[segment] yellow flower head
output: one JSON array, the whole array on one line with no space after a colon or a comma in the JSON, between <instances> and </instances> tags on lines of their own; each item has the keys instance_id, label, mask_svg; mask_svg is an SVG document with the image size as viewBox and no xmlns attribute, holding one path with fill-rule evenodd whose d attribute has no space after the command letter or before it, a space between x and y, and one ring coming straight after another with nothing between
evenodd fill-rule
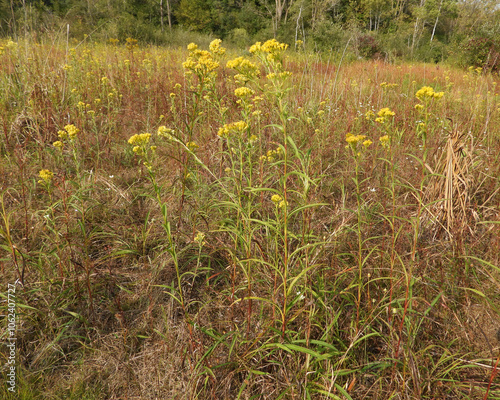
<instances>
[{"instance_id":1,"label":"yellow flower head","mask_svg":"<svg viewBox=\"0 0 500 400\"><path fill-rule=\"evenodd\" d=\"M432 98L434 93L434 91L432 87L424 86L416 92L415 96L420 100L422 100L426 98Z\"/></svg>"},{"instance_id":2,"label":"yellow flower head","mask_svg":"<svg viewBox=\"0 0 500 400\"><path fill-rule=\"evenodd\" d=\"M55 141L53 144L53 146L57 148L58 150L62 150L62 148L64 145L65 144L61 141Z\"/></svg>"},{"instance_id":3,"label":"yellow flower head","mask_svg":"<svg viewBox=\"0 0 500 400\"><path fill-rule=\"evenodd\" d=\"M377 113L378 117L375 120L376 122L384 124L382 123L384 123L391 117L395 115L395 113L388 108L383 108Z\"/></svg>"},{"instance_id":4,"label":"yellow flower head","mask_svg":"<svg viewBox=\"0 0 500 400\"><path fill-rule=\"evenodd\" d=\"M272 202L276 204L278 208L282 208L288 205L288 202L285 202L283 198L280 195L276 194L271 197Z\"/></svg>"},{"instance_id":5,"label":"yellow flower head","mask_svg":"<svg viewBox=\"0 0 500 400\"><path fill-rule=\"evenodd\" d=\"M193 141L191 141L186 143L186 147L191 151L193 152L199 148L199 146Z\"/></svg>"},{"instance_id":6,"label":"yellow flower head","mask_svg":"<svg viewBox=\"0 0 500 400\"><path fill-rule=\"evenodd\" d=\"M169 128L168 128L165 126L160 126L157 131L157 135L159 136L167 139L170 140L173 138L172 135L174 133L173 129Z\"/></svg>"},{"instance_id":7,"label":"yellow flower head","mask_svg":"<svg viewBox=\"0 0 500 400\"><path fill-rule=\"evenodd\" d=\"M53 178L54 174L53 172L47 169L43 169L39 171L39 176L41 179L37 182L42 183L50 184Z\"/></svg>"},{"instance_id":8,"label":"yellow flower head","mask_svg":"<svg viewBox=\"0 0 500 400\"><path fill-rule=\"evenodd\" d=\"M59 130L58 133L58 137L62 139L62 140L66 140L68 136L68 133L64 130Z\"/></svg>"},{"instance_id":9,"label":"yellow flower head","mask_svg":"<svg viewBox=\"0 0 500 400\"><path fill-rule=\"evenodd\" d=\"M359 142L360 142L367 138L366 137L365 135L354 135L351 133L347 133L346 136L346 140L348 144L355 145Z\"/></svg>"},{"instance_id":10,"label":"yellow flower head","mask_svg":"<svg viewBox=\"0 0 500 400\"><path fill-rule=\"evenodd\" d=\"M69 140L72 141L77 137L75 136L79 133L79 129L75 127L75 126L71 124L72 125L66 125L63 130L59 130L58 133L58 137L63 141Z\"/></svg>"},{"instance_id":11,"label":"yellow flower head","mask_svg":"<svg viewBox=\"0 0 500 400\"><path fill-rule=\"evenodd\" d=\"M274 203L280 203L283 199L280 195L276 194L272 196L271 199Z\"/></svg>"},{"instance_id":12,"label":"yellow flower head","mask_svg":"<svg viewBox=\"0 0 500 400\"><path fill-rule=\"evenodd\" d=\"M16 49L18 45L17 43L12 41L13 40L8 40L7 44L6 45L7 48L10 49Z\"/></svg>"},{"instance_id":13,"label":"yellow flower head","mask_svg":"<svg viewBox=\"0 0 500 400\"><path fill-rule=\"evenodd\" d=\"M288 48L288 44L280 43L275 39L274 38L267 41L262 45L261 49L263 52L272 53L276 53L284 51Z\"/></svg>"},{"instance_id":14,"label":"yellow flower head","mask_svg":"<svg viewBox=\"0 0 500 400\"><path fill-rule=\"evenodd\" d=\"M436 99L440 99L444 96L444 92L434 92L434 88L427 86L425 86L416 92L416 96L419 100L423 101L426 99L430 99L434 98Z\"/></svg>"},{"instance_id":15,"label":"yellow flower head","mask_svg":"<svg viewBox=\"0 0 500 400\"><path fill-rule=\"evenodd\" d=\"M243 98L247 98L253 95L255 92L251 89L247 87L240 87L236 89L235 90L235 95L238 97Z\"/></svg>"},{"instance_id":16,"label":"yellow flower head","mask_svg":"<svg viewBox=\"0 0 500 400\"><path fill-rule=\"evenodd\" d=\"M195 237L194 236L194 241L198 243L201 246L205 245L205 241L204 240L205 238L205 234L199 231L198 231Z\"/></svg>"},{"instance_id":17,"label":"yellow flower head","mask_svg":"<svg viewBox=\"0 0 500 400\"><path fill-rule=\"evenodd\" d=\"M239 73L234 77L236 82L241 83L245 83L253 79L258 76L260 71L258 66L247 59L243 57L239 57L232 60L227 61L226 67L235 70Z\"/></svg>"},{"instance_id":18,"label":"yellow flower head","mask_svg":"<svg viewBox=\"0 0 500 400\"><path fill-rule=\"evenodd\" d=\"M377 115L380 117L388 117L393 116L396 114L388 108L382 108L378 113Z\"/></svg>"},{"instance_id":19,"label":"yellow flower head","mask_svg":"<svg viewBox=\"0 0 500 400\"><path fill-rule=\"evenodd\" d=\"M142 146L146 145L149 141L151 137L151 133L144 133L140 134L136 134L129 138L128 143L135 146Z\"/></svg>"},{"instance_id":20,"label":"yellow flower head","mask_svg":"<svg viewBox=\"0 0 500 400\"><path fill-rule=\"evenodd\" d=\"M381 137L380 136L379 140L381 144L384 148L388 148L390 145L390 137L387 135L385 135Z\"/></svg>"},{"instance_id":21,"label":"yellow flower head","mask_svg":"<svg viewBox=\"0 0 500 400\"><path fill-rule=\"evenodd\" d=\"M222 42L221 39L215 39L210 43L209 48L212 53L212 54L216 55L221 56L225 54L226 50L224 47L220 46L221 42Z\"/></svg>"},{"instance_id":22,"label":"yellow flower head","mask_svg":"<svg viewBox=\"0 0 500 400\"><path fill-rule=\"evenodd\" d=\"M241 133L245 131L248 127L247 123L243 121L239 121L228 124L225 124L224 126L219 129L218 134L219 137L227 138L229 137L231 133Z\"/></svg>"}]
</instances>

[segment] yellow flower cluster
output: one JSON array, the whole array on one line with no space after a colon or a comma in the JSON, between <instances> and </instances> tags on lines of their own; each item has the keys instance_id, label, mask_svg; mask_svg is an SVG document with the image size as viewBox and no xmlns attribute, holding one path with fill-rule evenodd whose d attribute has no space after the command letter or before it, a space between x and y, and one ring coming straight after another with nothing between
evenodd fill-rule
<instances>
[{"instance_id":1,"label":"yellow flower cluster","mask_svg":"<svg viewBox=\"0 0 500 400\"><path fill-rule=\"evenodd\" d=\"M204 246L206 243L204 239L205 239L205 234L199 231L198 231L195 237L194 236L194 241L198 243L200 246Z\"/></svg>"},{"instance_id":2,"label":"yellow flower cluster","mask_svg":"<svg viewBox=\"0 0 500 400\"><path fill-rule=\"evenodd\" d=\"M260 158L261 161L266 161L271 162L275 161L276 158L280 156L283 152L281 147L279 147L274 150L271 150L267 151L266 155L262 155Z\"/></svg>"},{"instance_id":3,"label":"yellow flower cluster","mask_svg":"<svg viewBox=\"0 0 500 400\"><path fill-rule=\"evenodd\" d=\"M286 50L288 48L288 44L280 43L274 38L267 41L262 44L261 42L257 42L249 48L249 52L253 54L261 52L275 55Z\"/></svg>"},{"instance_id":4,"label":"yellow flower cluster","mask_svg":"<svg viewBox=\"0 0 500 400\"><path fill-rule=\"evenodd\" d=\"M398 84L394 83L392 83L382 82L380 85L381 88L386 89L392 89L398 86Z\"/></svg>"},{"instance_id":5,"label":"yellow flower cluster","mask_svg":"<svg viewBox=\"0 0 500 400\"><path fill-rule=\"evenodd\" d=\"M157 131L157 135L159 136L167 139L170 140L173 138L172 136L174 132L173 129L169 128L168 128L165 126L160 126Z\"/></svg>"},{"instance_id":6,"label":"yellow flower cluster","mask_svg":"<svg viewBox=\"0 0 500 400\"><path fill-rule=\"evenodd\" d=\"M366 120L371 120L375 115L375 113L371 110L370 110L366 112L365 115Z\"/></svg>"},{"instance_id":7,"label":"yellow flower cluster","mask_svg":"<svg viewBox=\"0 0 500 400\"><path fill-rule=\"evenodd\" d=\"M198 146L194 141L191 141L186 143L186 147L192 152L193 152L199 148L199 144Z\"/></svg>"},{"instance_id":8,"label":"yellow flower cluster","mask_svg":"<svg viewBox=\"0 0 500 400\"><path fill-rule=\"evenodd\" d=\"M226 67L235 70L239 73L234 77L236 82L245 83L251 80L259 75L259 70L258 66L247 59L241 56L235 59L227 61Z\"/></svg>"},{"instance_id":9,"label":"yellow flower cluster","mask_svg":"<svg viewBox=\"0 0 500 400\"><path fill-rule=\"evenodd\" d=\"M53 178L54 174L53 172L47 169L43 169L39 171L39 176L41 179L37 182L39 183L43 183L50 184Z\"/></svg>"},{"instance_id":10,"label":"yellow flower cluster","mask_svg":"<svg viewBox=\"0 0 500 400\"><path fill-rule=\"evenodd\" d=\"M483 69L484 68L479 67L475 68L474 66L469 66L468 70L469 70L470 73L473 73L474 71L479 75L480 75Z\"/></svg>"},{"instance_id":11,"label":"yellow flower cluster","mask_svg":"<svg viewBox=\"0 0 500 400\"><path fill-rule=\"evenodd\" d=\"M231 133L241 133L245 131L248 127L247 123L243 121L239 121L228 124L226 124L218 130L218 133L217 133L219 137L227 138L229 137Z\"/></svg>"},{"instance_id":12,"label":"yellow flower cluster","mask_svg":"<svg viewBox=\"0 0 500 400\"><path fill-rule=\"evenodd\" d=\"M151 137L151 133L144 133L140 134L136 134L129 138L128 143L134 146L133 149L134 152L140 155L144 154L144 151L146 146L149 142Z\"/></svg>"},{"instance_id":13,"label":"yellow flower cluster","mask_svg":"<svg viewBox=\"0 0 500 400\"><path fill-rule=\"evenodd\" d=\"M395 113L388 108L383 108L377 113L378 117L374 120L377 122L382 124L386 122L389 118L395 115Z\"/></svg>"},{"instance_id":14,"label":"yellow flower cluster","mask_svg":"<svg viewBox=\"0 0 500 400\"><path fill-rule=\"evenodd\" d=\"M351 133L347 133L346 136L346 140L348 144L346 148L352 147L351 148L355 154L356 152L356 148L359 142L363 144L364 148L368 148L372 143L371 139L366 139L366 135L354 135ZM361 153L357 153L358 156Z\"/></svg>"},{"instance_id":15,"label":"yellow flower cluster","mask_svg":"<svg viewBox=\"0 0 500 400\"><path fill-rule=\"evenodd\" d=\"M390 145L390 139L389 135L385 135L381 137L380 136L379 140L381 144L384 148L388 148Z\"/></svg>"},{"instance_id":16,"label":"yellow flower cluster","mask_svg":"<svg viewBox=\"0 0 500 400\"><path fill-rule=\"evenodd\" d=\"M255 135L251 135L249 139L249 144L253 145L255 143L258 141L258 137Z\"/></svg>"},{"instance_id":17,"label":"yellow flower cluster","mask_svg":"<svg viewBox=\"0 0 500 400\"><path fill-rule=\"evenodd\" d=\"M143 133L141 134L136 134L129 138L128 141L129 144L137 146L141 146L147 144L151 138L151 134L149 133Z\"/></svg>"},{"instance_id":18,"label":"yellow flower cluster","mask_svg":"<svg viewBox=\"0 0 500 400\"><path fill-rule=\"evenodd\" d=\"M415 96L420 100L423 101L426 99L430 99L434 98L436 99L440 99L444 96L444 92L434 92L433 88L428 86L424 86L416 92Z\"/></svg>"},{"instance_id":19,"label":"yellow flower cluster","mask_svg":"<svg viewBox=\"0 0 500 400\"><path fill-rule=\"evenodd\" d=\"M221 56L225 54L226 50L226 49L219 45L222 43L221 39L215 39L210 43L209 48L210 52L215 55Z\"/></svg>"},{"instance_id":20,"label":"yellow flower cluster","mask_svg":"<svg viewBox=\"0 0 500 400\"><path fill-rule=\"evenodd\" d=\"M362 141L366 139L366 135L354 135L351 133L347 133L346 136L346 140L348 144L352 145L356 145L357 143Z\"/></svg>"},{"instance_id":21,"label":"yellow flower cluster","mask_svg":"<svg viewBox=\"0 0 500 400\"><path fill-rule=\"evenodd\" d=\"M293 74L289 71L282 71L284 72L276 73L272 72L266 76L267 79L272 80L277 78L284 79L289 77Z\"/></svg>"},{"instance_id":22,"label":"yellow flower cluster","mask_svg":"<svg viewBox=\"0 0 500 400\"><path fill-rule=\"evenodd\" d=\"M224 54L226 49L220 46L220 39L216 39L210 43L210 51L203 50L199 50L197 44L191 43L188 45L189 55L185 62L182 64L186 74L190 74L195 73L200 78L204 77L209 79L213 77L216 69L219 67L219 63L215 59Z\"/></svg>"},{"instance_id":23,"label":"yellow flower cluster","mask_svg":"<svg viewBox=\"0 0 500 400\"><path fill-rule=\"evenodd\" d=\"M7 49L12 49L12 50L17 48L18 44L15 42L11 40L8 40L8 42L6 44Z\"/></svg>"},{"instance_id":24,"label":"yellow flower cluster","mask_svg":"<svg viewBox=\"0 0 500 400\"><path fill-rule=\"evenodd\" d=\"M254 94L255 92L255 91L247 87L240 87L236 89L235 90L235 94L237 97L244 98L248 98Z\"/></svg>"},{"instance_id":25,"label":"yellow flower cluster","mask_svg":"<svg viewBox=\"0 0 500 400\"><path fill-rule=\"evenodd\" d=\"M64 127L64 130L59 130L58 133L58 137L62 140L55 141L52 145L61 151L65 141L70 140L68 141L73 142L79 132L80 132L78 128L76 128L73 124L69 124Z\"/></svg>"},{"instance_id":26,"label":"yellow flower cluster","mask_svg":"<svg viewBox=\"0 0 500 400\"><path fill-rule=\"evenodd\" d=\"M138 47L137 43L139 42L137 41L139 40L128 37L130 38L126 38L126 45L127 49L131 50Z\"/></svg>"},{"instance_id":27,"label":"yellow flower cluster","mask_svg":"<svg viewBox=\"0 0 500 400\"><path fill-rule=\"evenodd\" d=\"M287 205L288 203L284 201L284 200L280 195L276 194L271 197L271 201L276 204L279 208L281 208Z\"/></svg>"}]
</instances>

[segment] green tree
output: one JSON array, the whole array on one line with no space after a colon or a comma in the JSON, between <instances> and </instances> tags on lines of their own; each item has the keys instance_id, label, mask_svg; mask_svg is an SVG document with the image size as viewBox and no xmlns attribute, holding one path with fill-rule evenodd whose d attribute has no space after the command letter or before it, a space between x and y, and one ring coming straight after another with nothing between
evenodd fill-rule
<instances>
[{"instance_id":1,"label":"green tree","mask_svg":"<svg viewBox=\"0 0 500 400\"><path fill-rule=\"evenodd\" d=\"M181 0L179 5L175 13L175 15L180 24L191 30L203 32L206 32L212 23L211 6L210 2L205 0Z\"/></svg>"}]
</instances>

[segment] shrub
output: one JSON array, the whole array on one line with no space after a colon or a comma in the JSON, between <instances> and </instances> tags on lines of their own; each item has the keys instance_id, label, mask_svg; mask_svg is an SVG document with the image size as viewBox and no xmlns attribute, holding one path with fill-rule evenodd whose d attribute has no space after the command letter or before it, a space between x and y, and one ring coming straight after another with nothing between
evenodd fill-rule
<instances>
[{"instance_id":1,"label":"shrub","mask_svg":"<svg viewBox=\"0 0 500 400\"><path fill-rule=\"evenodd\" d=\"M500 70L500 39L496 38L491 38L483 36L476 36L463 41L460 47L463 53L462 58L462 62L463 66L468 66L481 67L486 70L496 71Z\"/></svg>"},{"instance_id":2,"label":"shrub","mask_svg":"<svg viewBox=\"0 0 500 400\"><path fill-rule=\"evenodd\" d=\"M345 44L346 39L344 31L340 24L336 24L328 20L323 20L325 21L318 22L314 28L312 34L312 38L314 43L319 50L337 50L343 47Z\"/></svg>"},{"instance_id":3,"label":"shrub","mask_svg":"<svg viewBox=\"0 0 500 400\"><path fill-rule=\"evenodd\" d=\"M367 58L372 58L375 54L381 52L377 41L373 35L365 34L358 37L356 45L356 50L362 57Z\"/></svg>"}]
</instances>

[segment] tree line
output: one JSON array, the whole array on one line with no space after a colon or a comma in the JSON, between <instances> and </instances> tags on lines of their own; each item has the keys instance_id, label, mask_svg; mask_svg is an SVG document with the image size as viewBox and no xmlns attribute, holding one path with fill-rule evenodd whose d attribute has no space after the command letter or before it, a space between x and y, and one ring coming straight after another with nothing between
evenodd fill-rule
<instances>
[{"instance_id":1,"label":"tree line","mask_svg":"<svg viewBox=\"0 0 500 400\"><path fill-rule=\"evenodd\" d=\"M14 37L31 32L40 33L65 30L69 24L71 35L77 37L87 34L123 40L128 37L159 44L168 40L174 31L197 32L221 38L244 47L253 41L275 37L292 45L318 51L338 50L347 45L354 54L360 57L409 57L426 61L438 61L452 56L462 63L498 70L500 49L500 4L498 0L0 0L0 35Z\"/></svg>"}]
</instances>

